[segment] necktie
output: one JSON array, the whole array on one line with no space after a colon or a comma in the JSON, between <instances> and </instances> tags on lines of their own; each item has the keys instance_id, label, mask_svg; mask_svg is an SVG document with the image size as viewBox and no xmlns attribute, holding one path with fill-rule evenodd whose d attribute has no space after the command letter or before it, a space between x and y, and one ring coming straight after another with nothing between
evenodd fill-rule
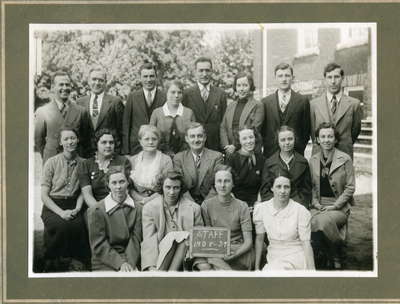
<instances>
[{"instance_id":1,"label":"necktie","mask_svg":"<svg viewBox=\"0 0 400 304\"><path fill-rule=\"evenodd\" d=\"M338 102L336 98L336 95L333 95L331 102L331 108L332 114L336 114L335 113L337 109L337 104Z\"/></svg>"},{"instance_id":2,"label":"necktie","mask_svg":"<svg viewBox=\"0 0 400 304\"><path fill-rule=\"evenodd\" d=\"M201 96L204 102L206 102L208 98L208 89L207 91L206 87L202 87L202 89Z\"/></svg>"},{"instance_id":3,"label":"necktie","mask_svg":"<svg viewBox=\"0 0 400 304\"><path fill-rule=\"evenodd\" d=\"M200 163L201 159L200 155L196 155L195 165L197 169L198 168L200 167Z\"/></svg>"},{"instance_id":4,"label":"necktie","mask_svg":"<svg viewBox=\"0 0 400 304\"><path fill-rule=\"evenodd\" d=\"M95 94L94 101L93 99L92 112L92 117L95 118L99 115L99 110L98 99L98 95Z\"/></svg>"},{"instance_id":5,"label":"necktie","mask_svg":"<svg viewBox=\"0 0 400 304\"><path fill-rule=\"evenodd\" d=\"M151 107L153 100L152 101L152 96L151 91L147 91L146 98L146 102L147 100L148 107Z\"/></svg>"},{"instance_id":6,"label":"necktie","mask_svg":"<svg viewBox=\"0 0 400 304\"><path fill-rule=\"evenodd\" d=\"M65 119L67 112L67 108L65 103L63 103L61 107L60 112L63 118Z\"/></svg>"},{"instance_id":7,"label":"necktie","mask_svg":"<svg viewBox=\"0 0 400 304\"><path fill-rule=\"evenodd\" d=\"M287 101L287 95L282 95L280 106L281 111L284 112L285 112L286 107L288 102Z\"/></svg>"}]
</instances>

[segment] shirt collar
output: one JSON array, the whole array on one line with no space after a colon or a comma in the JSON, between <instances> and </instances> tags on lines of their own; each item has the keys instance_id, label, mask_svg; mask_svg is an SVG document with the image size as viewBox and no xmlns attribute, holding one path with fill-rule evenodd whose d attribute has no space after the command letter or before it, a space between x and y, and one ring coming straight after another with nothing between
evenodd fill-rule
<instances>
[{"instance_id":1,"label":"shirt collar","mask_svg":"<svg viewBox=\"0 0 400 304\"><path fill-rule=\"evenodd\" d=\"M171 113L168 107L167 103L165 103L162 108L163 110L164 115L167 116L175 117L178 116L182 116L183 114L183 105L181 104L179 104L177 111L175 115Z\"/></svg>"},{"instance_id":2,"label":"shirt collar","mask_svg":"<svg viewBox=\"0 0 400 304\"><path fill-rule=\"evenodd\" d=\"M285 93L280 90L278 90L278 96L280 100L282 100L283 96L287 96L287 101L289 101L291 96L291 90L289 90L289 91Z\"/></svg>"},{"instance_id":3,"label":"shirt collar","mask_svg":"<svg viewBox=\"0 0 400 304\"><path fill-rule=\"evenodd\" d=\"M95 97L95 95L97 95L97 100L99 101L103 99L104 95L104 90L102 93L98 94L93 93L92 91L91 96L91 100L93 101Z\"/></svg>"},{"instance_id":4,"label":"shirt collar","mask_svg":"<svg viewBox=\"0 0 400 304\"><path fill-rule=\"evenodd\" d=\"M150 92L152 97L153 98L154 98L156 91L157 88L155 87L151 90L150 91L144 88L143 87L143 91L145 95L146 97L149 91Z\"/></svg>"},{"instance_id":5,"label":"shirt collar","mask_svg":"<svg viewBox=\"0 0 400 304\"><path fill-rule=\"evenodd\" d=\"M116 210L118 209L119 203L118 203L112 199L111 193L109 194L108 194L104 201L105 203L105 211L110 215ZM123 202L119 204L124 205L131 207L131 208L135 208L135 205L133 200L128 194L127 197L124 202Z\"/></svg>"},{"instance_id":6,"label":"shirt collar","mask_svg":"<svg viewBox=\"0 0 400 304\"><path fill-rule=\"evenodd\" d=\"M341 90L336 94L335 94L337 101L338 102L339 102L343 94L342 90ZM330 102L331 102L333 97L333 93L332 95L328 90L326 96L327 96L327 100Z\"/></svg>"},{"instance_id":7,"label":"shirt collar","mask_svg":"<svg viewBox=\"0 0 400 304\"><path fill-rule=\"evenodd\" d=\"M191 151L192 155L193 155L193 159L196 160L197 156L199 156L201 160L204 150L204 148L199 155L198 153L198 155Z\"/></svg>"},{"instance_id":8,"label":"shirt collar","mask_svg":"<svg viewBox=\"0 0 400 304\"><path fill-rule=\"evenodd\" d=\"M67 100L67 101L63 103L64 102L57 100L55 97L54 100L55 101L57 106L59 110L63 110L61 109L65 106L64 105L68 107L69 105L69 100Z\"/></svg>"},{"instance_id":9,"label":"shirt collar","mask_svg":"<svg viewBox=\"0 0 400 304\"><path fill-rule=\"evenodd\" d=\"M204 88L205 89L209 92L210 92L210 86L211 86L209 82L206 86L205 86L199 82L197 82L198 86L201 92Z\"/></svg>"}]
</instances>

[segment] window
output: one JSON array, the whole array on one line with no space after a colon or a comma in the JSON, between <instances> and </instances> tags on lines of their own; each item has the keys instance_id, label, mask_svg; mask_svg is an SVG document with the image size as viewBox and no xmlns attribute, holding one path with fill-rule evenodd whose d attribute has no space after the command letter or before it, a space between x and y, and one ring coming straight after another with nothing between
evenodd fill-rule
<instances>
[{"instance_id":1,"label":"window","mask_svg":"<svg viewBox=\"0 0 400 304\"><path fill-rule=\"evenodd\" d=\"M337 46L337 49L340 49L347 48L368 43L368 28L362 27L344 27L346 28L341 28L340 35L340 41Z\"/></svg>"},{"instance_id":2,"label":"window","mask_svg":"<svg viewBox=\"0 0 400 304\"><path fill-rule=\"evenodd\" d=\"M314 28L300 28L302 29L298 29L298 47L296 57L300 57L312 55L318 55L319 53L318 40L318 29Z\"/></svg>"}]
</instances>

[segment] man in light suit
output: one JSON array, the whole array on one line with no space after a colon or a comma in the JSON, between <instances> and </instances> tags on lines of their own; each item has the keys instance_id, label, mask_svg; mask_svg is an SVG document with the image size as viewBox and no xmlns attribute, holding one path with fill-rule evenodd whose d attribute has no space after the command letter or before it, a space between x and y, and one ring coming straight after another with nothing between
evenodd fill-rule
<instances>
[{"instance_id":1,"label":"man in light suit","mask_svg":"<svg viewBox=\"0 0 400 304\"><path fill-rule=\"evenodd\" d=\"M203 125L194 121L188 128L186 132L185 139L191 149L177 153L174 157L174 168L183 174L185 186L186 186L191 197L196 203L201 204L208 195L214 184L214 171L217 165L223 163L223 156L220 152L214 151L204 147L207 138Z\"/></svg>"},{"instance_id":2,"label":"man in light suit","mask_svg":"<svg viewBox=\"0 0 400 304\"><path fill-rule=\"evenodd\" d=\"M197 121L201 123L204 126L207 138L206 147L217 151L220 150L220 126L227 106L226 93L221 89L212 85L211 86L212 74L212 63L211 59L204 57L200 57L195 62L195 71L197 80L197 84L185 90L182 103L193 111Z\"/></svg>"},{"instance_id":3,"label":"man in light suit","mask_svg":"<svg viewBox=\"0 0 400 304\"><path fill-rule=\"evenodd\" d=\"M57 154L60 143L60 129L63 127L69 127L76 130L80 141L85 141L87 136L86 133L87 117L83 108L74 104L69 101L69 97L71 90L71 80L69 76L66 72L56 72L53 77L52 86L52 96L50 102L37 109L35 113L34 124L35 128L34 133L35 151L41 153L43 164L51 157ZM80 155L82 155L80 150Z\"/></svg>"},{"instance_id":4,"label":"man in light suit","mask_svg":"<svg viewBox=\"0 0 400 304\"><path fill-rule=\"evenodd\" d=\"M145 124L149 124L151 115L154 109L163 106L166 100L166 94L161 90L156 87L156 82L157 74L156 67L150 63L146 63L140 67L140 75L142 86L142 88L131 93L127 100L123 116L123 146L122 153L132 155L136 154L142 150L138 139L138 132L141 125Z\"/></svg>"},{"instance_id":5,"label":"man in light suit","mask_svg":"<svg viewBox=\"0 0 400 304\"><path fill-rule=\"evenodd\" d=\"M342 82L344 78L344 72L340 65L333 63L329 63L324 70L324 74L326 89L326 93L312 100L310 104L311 119L313 147L312 154L318 153L319 149L314 133L322 122L329 122L333 124L339 136L336 147L349 155L353 159L353 145L358 137L361 130L362 108L359 100L343 94L342 86Z\"/></svg>"},{"instance_id":6,"label":"man in light suit","mask_svg":"<svg viewBox=\"0 0 400 304\"><path fill-rule=\"evenodd\" d=\"M124 107L120 99L114 96L105 93L106 81L106 72L100 68L94 68L90 70L88 82L91 90L90 95L79 98L76 103L85 109L89 118L88 123L88 142L82 143L85 149L85 157L91 157L95 152L97 148L92 140L96 131L103 128L114 130L116 137L114 140L116 143L116 152L119 153L122 139L122 122Z\"/></svg>"},{"instance_id":7,"label":"man in light suit","mask_svg":"<svg viewBox=\"0 0 400 304\"><path fill-rule=\"evenodd\" d=\"M296 134L295 143L295 150L302 155L304 155L304 151L309 140L311 127L310 122L310 107L309 100L304 96L292 90L291 88L294 77L293 73L293 69L288 63L281 63L274 68L275 79L279 89L274 93L262 99L265 115L262 131L264 147L264 154L266 158L272 156L279 148L277 135L277 131L281 126L285 125L294 129Z\"/></svg>"}]
</instances>

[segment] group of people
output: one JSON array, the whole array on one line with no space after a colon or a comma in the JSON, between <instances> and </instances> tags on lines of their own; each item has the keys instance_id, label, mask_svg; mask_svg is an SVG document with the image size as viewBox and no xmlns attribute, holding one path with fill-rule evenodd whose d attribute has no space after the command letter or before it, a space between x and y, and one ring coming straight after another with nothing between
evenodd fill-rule
<instances>
[{"instance_id":1,"label":"group of people","mask_svg":"<svg viewBox=\"0 0 400 304\"><path fill-rule=\"evenodd\" d=\"M60 264L66 261L79 261L81 269L94 271L219 270L315 270L314 256L321 247L311 245L324 243L330 267L340 270L345 230L355 189L352 147L361 130L361 109L359 101L343 94L342 85L345 73L339 65L332 63L325 67L324 74L327 90L324 95L311 101L291 89L293 70L289 64L279 64L274 71L279 90L260 101L253 99L254 81L250 75L241 72L235 76L234 87L237 99L228 105L224 91L212 85L212 61L204 56L195 61L196 85L186 90L178 79L168 83L165 91L157 87L157 71L154 65L146 63L140 69L142 88L130 94L125 104L105 92L106 73L97 67L90 71L88 82L92 92L73 103L68 100L71 83L68 73L55 73L52 84L54 99L35 111L35 150L41 153L44 165L41 186L43 207L45 271L60 271ZM230 230L230 254L223 257L192 257L189 250L190 232L194 226L224 227ZM304 158L304 150L311 136L314 150L309 161Z\"/></svg>"}]
</instances>

